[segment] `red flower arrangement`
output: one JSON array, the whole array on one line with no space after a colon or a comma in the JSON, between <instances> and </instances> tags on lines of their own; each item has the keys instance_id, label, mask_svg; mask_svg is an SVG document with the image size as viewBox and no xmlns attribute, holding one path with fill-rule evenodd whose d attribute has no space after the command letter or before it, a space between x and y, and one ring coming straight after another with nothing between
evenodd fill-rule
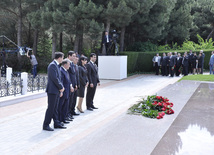
<instances>
[{"instance_id":1,"label":"red flower arrangement","mask_svg":"<svg viewBox=\"0 0 214 155\"><path fill-rule=\"evenodd\" d=\"M163 118L165 114L174 114L174 110L172 110L173 104L174 103L169 102L169 99L161 96L152 95L154 96L148 96L146 100L140 101L138 104L133 106L130 110L135 113L141 113L142 115L147 117L160 119Z\"/></svg>"}]
</instances>

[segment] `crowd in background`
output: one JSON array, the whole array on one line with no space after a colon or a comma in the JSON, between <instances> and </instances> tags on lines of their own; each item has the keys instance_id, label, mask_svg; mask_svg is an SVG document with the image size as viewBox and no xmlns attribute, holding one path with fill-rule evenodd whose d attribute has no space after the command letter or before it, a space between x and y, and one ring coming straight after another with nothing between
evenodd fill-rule
<instances>
[{"instance_id":1,"label":"crowd in background","mask_svg":"<svg viewBox=\"0 0 214 155\"><path fill-rule=\"evenodd\" d=\"M155 69L156 75L162 74L160 75L164 76L169 76L173 77L174 75L178 76L182 75L186 76L191 73L191 74L195 75L196 74L203 74L204 66L204 61L205 55L202 49L199 53L198 56L196 52L193 53L191 49L188 54L188 52L185 52L182 57L181 54L176 52L174 52L174 54L171 52L167 53L163 53L163 56L159 56L159 54L157 53L152 60L153 61L153 65ZM209 63L210 70L210 74L214 74L213 68L214 62L214 50L211 54L210 60Z\"/></svg>"}]
</instances>

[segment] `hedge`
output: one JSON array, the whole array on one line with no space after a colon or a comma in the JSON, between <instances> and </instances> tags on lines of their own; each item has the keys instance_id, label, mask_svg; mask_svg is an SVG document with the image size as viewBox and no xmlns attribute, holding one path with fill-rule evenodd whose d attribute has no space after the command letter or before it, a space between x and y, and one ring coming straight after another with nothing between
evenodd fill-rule
<instances>
[{"instance_id":1,"label":"hedge","mask_svg":"<svg viewBox=\"0 0 214 155\"><path fill-rule=\"evenodd\" d=\"M130 73L139 72L153 72L153 66L152 59L156 54L157 52L136 52L129 51L125 52L120 52L120 55L127 55L128 59L128 64L127 68L129 75ZM204 62L204 69L209 69L209 62L211 54L211 53L213 50L214 49L210 49L208 50L204 50L205 57ZM158 52L160 56L162 56L162 53L176 52L181 53L182 56L183 54L186 50L175 50L173 51L160 51ZM197 51L193 51L193 53L196 52L198 56L200 50L195 50ZM189 51L188 52L189 54Z\"/></svg>"}]
</instances>

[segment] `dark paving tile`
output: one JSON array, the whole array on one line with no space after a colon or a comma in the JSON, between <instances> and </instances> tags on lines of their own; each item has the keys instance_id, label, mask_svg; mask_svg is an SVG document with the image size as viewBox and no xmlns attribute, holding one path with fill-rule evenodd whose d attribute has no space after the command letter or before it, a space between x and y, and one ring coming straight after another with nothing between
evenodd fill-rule
<instances>
[{"instance_id":1,"label":"dark paving tile","mask_svg":"<svg viewBox=\"0 0 214 155\"><path fill-rule=\"evenodd\" d=\"M154 155L168 155L181 154L187 155L208 154L206 155L214 154L214 122L213 124L214 116L214 83L201 83L193 95L184 107L180 113L171 126L157 145L151 154Z\"/></svg>"}]
</instances>

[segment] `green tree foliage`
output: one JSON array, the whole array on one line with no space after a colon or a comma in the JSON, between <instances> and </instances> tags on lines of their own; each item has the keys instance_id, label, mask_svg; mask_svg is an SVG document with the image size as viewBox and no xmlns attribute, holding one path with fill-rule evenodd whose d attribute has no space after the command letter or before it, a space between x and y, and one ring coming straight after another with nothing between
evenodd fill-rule
<instances>
[{"instance_id":1,"label":"green tree foliage","mask_svg":"<svg viewBox=\"0 0 214 155\"><path fill-rule=\"evenodd\" d=\"M193 20L193 24L194 26L191 31L191 40L196 41L197 39L196 34L201 34L199 35L203 37L201 38L206 38L208 39L214 35L214 1L212 0L202 0L204 1L199 0L195 0L193 4L192 9L191 11L194 18Z\"/></svg>"},{"instance_id":2,"label":"green tree foliage","mask_svg":"<svg viewBox=\"0 0 214 155\"><path fill-rule=\"evenodd\" d=\"M170 14L170 18L166 27L164 31L164 32L166 35L165 39L164 40L169 43L173 42L171 41L177 42L181 44L185 39L189 39L190 35L190 30L192 27L193 20L193 16L191 14L191 6L192 0L177 0L177 1L174 8L171 12Z\"/></svg>"},{"instance_id":3,"label":"green tree foliage","mask_svg":"<svg viewBox=\"0 0 214 155\"><path fill-rule=\"evenodd\" d=\"M214 47L213 45L214 43L211 37L209 40L205 39L205 40L198 34L197 33L198 42L197 40L198 44L192 41L187 41L189 40L184 41L183 46L182 44L182 49L185 50L191 50L189 49L194 50L200 50L209 49L213 49Z\"/></svg>"}]
</instances>

